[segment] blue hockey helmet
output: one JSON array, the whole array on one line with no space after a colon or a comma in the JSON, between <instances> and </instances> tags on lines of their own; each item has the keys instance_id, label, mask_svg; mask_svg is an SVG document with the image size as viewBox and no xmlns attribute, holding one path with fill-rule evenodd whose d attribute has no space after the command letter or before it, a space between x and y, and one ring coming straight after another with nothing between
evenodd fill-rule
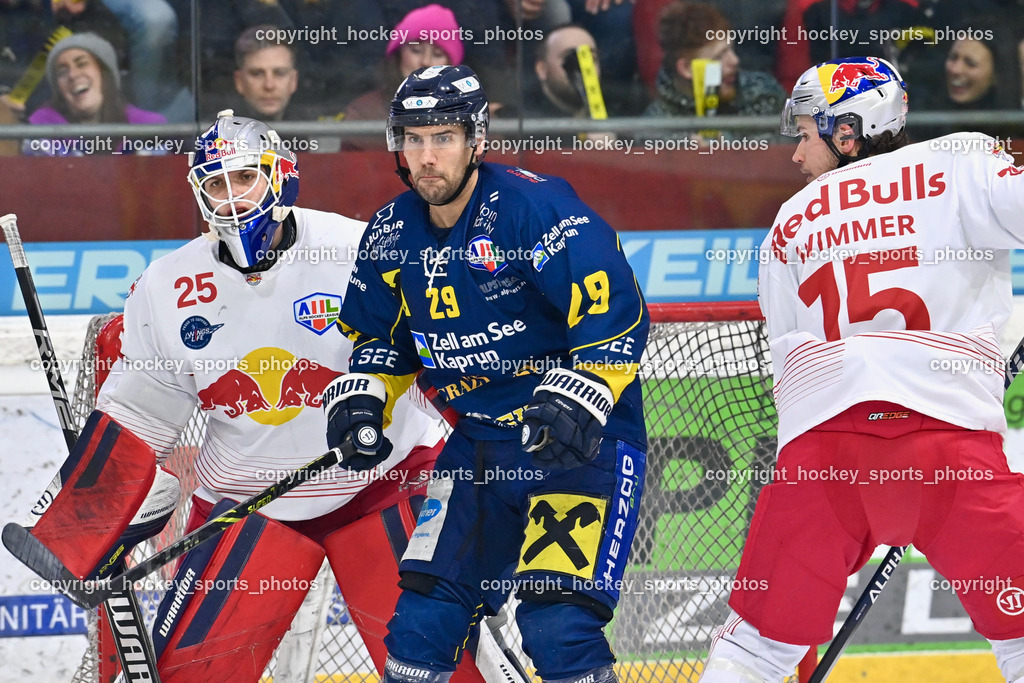
<instances>
[{"instance_id":1,"label":"blue hockey helmet","mask_svg":"<svg viewBox=\"0 0 1024 683\"><path fill-rule=\"evenodd\" d=\"M251 118L234 116L232 109L218 112L217 121L196 140L195 152L190 152L188 179L204 219L208 222L212 233L226 245L236 263L244 267L251 267L265 257L278 228L294 204L299 190L299 176L295 154L284 146L279 135L265 123ZM232 173L250 168L254 175L242 184L236 179L232 185Z\"/></svg>"},{"instance_id":2,"label":"blue hockey helmet","mask_svg":"<svg viewBox=\"0 0 1024 683\"><path fill-rule=\"evenodd\" d=\"M404 129L408 127L442 125L452 123L462 124L467 129L467 147L473 147L485 140L489 121L489 104L481 83L473 70L466 66L441 65L421 68L409 75L398 88L391 104L387 128L388 150L393 151L402 151L404 142Z\"/></svg>"},{"instance_id":3,"label":"blue hockey helmet","mask_svg":"<svg viewBox=\"0 0 1024 683\"><path fill-rule=\"evenodd\" d=\"M466 130L466 147L473 148L485 142L489 120L489 104L481 83L473 70L466 66L441 65L420 68L408 76L399 87L392 101L387 126L387 148L395 154L398 175L407 186L416 191L410 179L410 170L402 165L399 152L405 149L406 140L405 131L407 127L434 126L460 123ZM460 185L443 201L424 200L436 207L449 204L459 197L486 153L485 148L479 156L473 155L464 173Z\"/></svg>"}]
</instances>

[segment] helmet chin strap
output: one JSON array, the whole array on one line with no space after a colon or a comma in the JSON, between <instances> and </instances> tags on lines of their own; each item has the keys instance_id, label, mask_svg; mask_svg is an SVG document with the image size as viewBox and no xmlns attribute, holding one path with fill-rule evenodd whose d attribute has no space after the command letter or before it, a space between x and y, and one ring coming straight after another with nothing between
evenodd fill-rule
<instances>
[{"instance_id":1,"label":"helmet chin strap","mask_svg":"<svg viewBox=\"0 0 1024 683\"><path fill-rule=\"evenodd\" d=\"M479 167L482 162L487 150L485 149L477 159L474 152L474 159L466 168L461 182L454 192L444 201L437 202L433 202L420 195L410 180L411 176L411 172L409 168L402 166L398 150L394 152L396 163L396 173L401 179L404 184L415 192L430 205L435 206L444 206L451 203L457 199L465 188L473 172Z\"/></svg>"},{"instance_id":2,"label":"helmet chin strap","mask_svg":"<svg viewBox=\"0 0 1024 683\"><path fill-rule=\"evenodd\" d=\"M868 146L863 138L860 150L856 156L845 155L836 146L831 134L826 136L821 136L827 146L837 159L838 163L837 168L841 168L849 164L863 159L868 156Z\"/></svg>"}]
</instances>

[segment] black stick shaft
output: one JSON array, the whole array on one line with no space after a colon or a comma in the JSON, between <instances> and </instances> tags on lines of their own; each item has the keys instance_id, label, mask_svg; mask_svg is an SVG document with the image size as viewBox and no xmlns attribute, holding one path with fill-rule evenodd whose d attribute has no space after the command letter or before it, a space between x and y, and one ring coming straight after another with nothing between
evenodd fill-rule
<instances>
[{"instance_id":1,"label":"black stick shaft","mask_svg":"<svg viewBox=\"0 0 1024 683\"><path fill-rule=\"evenodd\" d=\"M97 605L117 590L128 588L135 582L175 560L199 545L217 536L230 526L240 521L301 484L312 479L354 453L355 449L349 441L340 447L331 450L250 498L240 503L128 570L101 581L84 583L78 595L69 593L74 600L85 607Z\"/></svg>"},{"instance_id":2,"label":"black stick shaft","mask_svg":"<svg viewBox=\"0 0 1024 683\"><path fill-rule=\"evenodd\" d=\"M816 667L808 683L822 683L830 673L854 633L862 623L867 612L877 599L899 564L909 546L891 548L869 581L868 585Z\"/></svg>"},{"instance_id":3,"label":"black stick shaft","mask_svg":"<svg viewBox=\"0 0 1024 683\"><path fill-rule=\"evenodd\" d=\"M16 275L34 334L43 368L46 373L51 395L56 409L59 423L69 450L73 449L77 439L77 432L64 383L60 371L24 249L17 226L15 214L7 214L0 219L5 238L9 248Z\"/></svg>"},{"instance_id":4,"label":"black stick shaft","mask_svg":"<svg viewBox=\"0 0 1024 683\"><path fill-rule=\"evenodd\" d=\"M48 381L51 396L69 453L73 451L78 435L71 407L48 329L14 214L0 216L0 222L11 256L16 275L36 342L40 359ZM141 680L159 682L155 653L148 637L134 637L122 641L120 630L126 627L135 634L145 634L144 622L138 600L133 591L118 589L109 595L112 601L104 611L114 635L115 649L128 681ZM31 511L32 517L39 518L55 497L62 483L59 472ZM138 661L138 643L142 643L143 661ZM116 619L113 613L115 609L124 616Z\"/></svg>"}]
</instances>

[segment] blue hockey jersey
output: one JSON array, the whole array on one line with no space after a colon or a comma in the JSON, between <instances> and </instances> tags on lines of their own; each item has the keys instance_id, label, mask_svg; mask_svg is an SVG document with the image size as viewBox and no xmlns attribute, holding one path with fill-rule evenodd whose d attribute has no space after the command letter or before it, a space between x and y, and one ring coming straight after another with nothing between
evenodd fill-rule
<instances>
[{"instance_id":1,"label":"blue hockey jersey","mask_svg":"<svg viewBox=\"0 0 1024 683\"><path fill-rule=\"evenodd\" d=\"M523 412L545 371L558 367L589 371L607 381L617 399L604 433L642 444L646 444L638 366L648 335L649 319L642 294L614 230L578 197L566 180L499 164L483 163L471 199L454 227L443 230L431 226L427 203L410 190L380 209L369 222L338 322L355 343L351 371L398 377L424 370L427 380L459 415L457 430L473 439L516 439Z\"/></svg>"}]
</instances>

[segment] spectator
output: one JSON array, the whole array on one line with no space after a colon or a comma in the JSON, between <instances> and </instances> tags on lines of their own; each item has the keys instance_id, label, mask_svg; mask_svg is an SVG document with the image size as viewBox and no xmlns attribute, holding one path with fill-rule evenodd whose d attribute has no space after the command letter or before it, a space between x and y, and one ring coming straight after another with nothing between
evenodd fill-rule
<instances>
[{"instance_id":1,"label":"spectator","mask_svg":"<svg viewBox=\"0 0 1024 683\"><path fill-rule=\"evenodd\" d=\"M454 13L438 4L431 4L408 13L395 27L392 38L385 49L385 55L380 64L378 79L382 86L357 98L345 109L344 120L384 120L388 118L392 98L396 89L412 72L421 67L462 64L464 53L463 43L459 38L461 30ZM383 145L383 136L379 135L372 138L353 138L344 142L345 149L374 149ZM431 42L421 42L420 36L438 35L438 40Z\"/></svg>"},{"instance_id":2,"label":"spectator","mask_svg":"<svg viewBox=\"0 0 1024 683\"><path fill-rule=\"evenodd\" d=\"M198 2L200 21L194 29L194 39L199 40L199 62L201 93L200 112L210 112L214 115L219 109L215 106L207 106L208 101L223 102L225 95L233 90L233 73L236 67L233 44L246 28L264 25L269 25L294 28L294 23L277 0L171 0L178 10L179 21L190 14L191 1Z\"/></svg>"},{"instance_id":3,"label":"spectator","mask_svg":"<svg viewBox=\"0 0 1024 683\"><path fill-rule=\"evenodd\" d=\"M119 64L125 64L127 39L115 16L98 0L83 0L73 3L62 0L39 0L12 2L0 1L0 93L18 84L27 71L32 61L48 42L59 40L56 30L61 26L73 33L95 33L113 46ZM33 80L30 89L13 102L16 112L31 112L47 102L51 94L46 87L36 87L38 80Z\"/></svg>"},{"instance_id":4,"label":"spectator","mask_svg":"<svg viewBox=\"0 0 1024 683\"><path fill-rule=\"evenodd\" d=\"M292 104L292 97L296 91L299 79L294 50L291 45L278 38L278 27L270 25L260 25L244 30L235 42L235 54L234 89L245 101L234 108L240 116L257 118L264 121L301 120L314 120L317 114L309 108Z\"/></svg>"},{"instance_id":5,"label":"spectator","mask_svg":"<svg viewBox=\"0 0 1024 683\"><path fill-rule=\"evenodd\" d=\"M458 26L462 29L461 39L465 52L462 63L470 67L485 81L492 84L488 91L492 116L500 106L504 106L503 115L517 102L518 93L514 89L515 80L509 62L509 51L514 45L515 34L502 21L503 2L499 0L441 0L440 4L453 12ZM375 0L372 4L383 16L382 26L395 26L412 10L435 3L439 0Z\"/></svg>"},{"instance_id":6,"label":"spectator","mask_svg":"<svg viewBox=\"0 0 1024 683\"><path fill-rule=\"evenodd\" d=\"M1005 32L990 18L980 18L969 27L956 29L963 38L954 41L949 47L943 66L943 77L938 87L923 89L915 100L919 110L958 111L1021 110L1021 70L1017 43L1009 32ZM1005 138L1020 132L1010 128L995 129L983 126L981 131L998 138ZM962 129L962 125L951 123L951 127L937 129L940 134ZM993 27L981 30L981 26ZM971 126L972 130L980 127Z\"/></svg>"},{"instance_id":7,"label":"spectator","mask_svg":"<svg viewBox=\"0 0 1024 683\"><path fill-rule=\"evenodd\" d=\"M783 106L787 95L768 73L743 70L731 44L726 39L709 40L708 36L731 29L730 23L718 10L708 4L674 0L663 9L658 25L658 40L664 53L663 63L657 77L657 99L644 111L647 117L697 116L697 100L694 90L694 59L708 59L720 62L722 79L718 94L717 115L733 115L748 116L774 114ZM670 137L691 137L694 131L676 131Z\"/></svg>"},{"instance_id":8,"label":"spectator","mask_svg":"<svg viewBox=\"0 0 1024 683\"><path fill-rule=\"evenodd\" d=\"M567 115L579 118L588 118L590 113L582 89L572 82L565 66L565 60L576 51L579 46L587 44L593 52L599 77L601 71L595 39L586 29L574 24L568 24L556 28L547 33L544 40L540 45L534 63L534 71L537 78L537 92L528 98L527 113L535 116L560 117Z\"/></svg>"},{"instance_id":9,"label":"spectator","mask_svg":"<svg viewBox=\"0 0 1024 683\"><path fill-rule=\"evenodd\" d=\"M121 80L114 48L110 43L93 33L80 33L62 39L51 50L46 63L46 73L53 94L49 105L36 110L28 119L29 123L40 125L87 123L115 123L154 124L165 123L166 119L158 113L143 110L126 102L121 90ZM26 140L22 152L29 154L72 156L98 152L129 152L123 141L115 146L116 139L108 138L110 145L94 144L90 150L87 146L62 145L55 142L45 144L40 140Z\"/></svg>"},{"instance_id":10,"label":"spectator","mask_svg":"<svg viewBox=\"0 0 1024 683\"><path fill-rule=\"evenodd\" d=\"M833 28L831 17L831 0L789 0L784 21L785 40L779 40L775 76L788 88L807 68L830 59L855 56L862 52L865 42L877 40L880 35L876 32L927 25L927 21L916 0L837 0L838 20ZM895 50L891 40L887 40L873 48L880 56L892 58ZM845 38L836 40L837 55L831 55L832 45L830 37L837 29L846 31Z\"/></svg>"},{"instance_id":11,"label":"spectator","mask_svg":"<svg viewBox=\"0 0 1024 683\"><path fill-rule=\"evenodd\" d=\"M786 0L705 0L720 11L738 31L744 31L743 38L734 48L739 58L749 69L774 73L777 44L782 37L780 30L786 6ZM661 9L672 0L636 0L633 12L639 75L645 87L653 93L655 89L655 78L663 56L655 38L658 18Z\"/></svg>"},{"instance_id":12,"label":"spectator","mask_svg":"<svg viewBox=\"0 0 1024 683\"><path fill-rule=\"evenodd\" d=\"M581 27L592 36L604 61L602 84L609 113L613 115L638 115L643 109L642 87L637 78L637 46L631 29L633 20L634 0L521 0L521 13L524 29L540 29L545 39L553 28L570 22ZM516 24L520 7L516 0L504 0L504 9L512 24Z\"/></svg>"}]
</instances>

